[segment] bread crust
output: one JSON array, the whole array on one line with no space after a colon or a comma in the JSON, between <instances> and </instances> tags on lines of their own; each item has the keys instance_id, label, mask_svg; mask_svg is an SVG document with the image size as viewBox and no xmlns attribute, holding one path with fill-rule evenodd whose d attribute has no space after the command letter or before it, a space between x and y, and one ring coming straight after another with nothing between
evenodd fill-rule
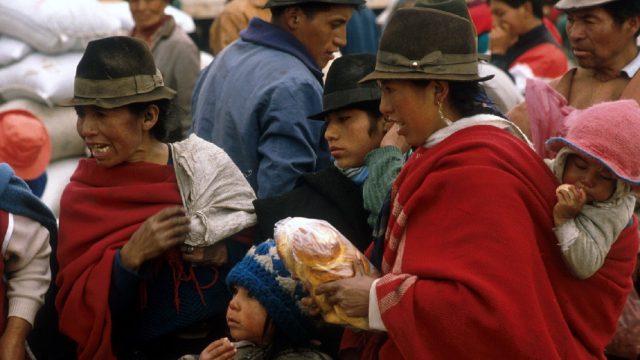
<instances>
[{"instance_id":1,"label":"bread crust","mask_svg":"<svg viewBox=\"0 0 640 360\"><path fill-rule=\"evenodd\" d=\"M276 224L275 238L277 250L287 269L297 278L303 281L311 294L315 294L315 288L320 284L340 279L353 277L355 275L354 266L360 261L363 265L365 274L372 274L377 272L364 255L345 237L326 221L298 217L284 219ZM327 302L324 295L312 295L322 312L324 320L329 323L347 325L363 329L368 329L368 319L347 316L338 306L330 306Z\"/></svg>"}]
</instances>

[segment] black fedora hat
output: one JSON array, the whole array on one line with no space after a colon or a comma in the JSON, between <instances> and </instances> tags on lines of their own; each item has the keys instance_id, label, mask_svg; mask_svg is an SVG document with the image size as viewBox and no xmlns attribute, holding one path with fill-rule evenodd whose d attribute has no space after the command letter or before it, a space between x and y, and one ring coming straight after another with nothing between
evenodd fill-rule
<instances>
[{"instance_id":1,"label":"black fedora hat","mask_svg":"<svg viewBox=\"0 0 640 360\"><path fill-rule=\"evenodd\" d=\"M156 67L152 54L146 44L140 40L126 36L113 36L89 42L83 55L77 66L74 84L74 97L63 101L58 105L65 106L95 105L104 108L114 108L134 103L138 103L164 99L172 99L175 95L175 91L165 86L161 73Z\"/></svg>"},{"instance_id":2,"label":"black fedora hat","mask_svg":"<svg viewBox=\"0 0 640 360\"><path fill-rule=\"evenodd\" d=\"M323 111L308 118L319 120L324 120L326 115L331 112L359 103L371 101L379 101L381 97L381 92L375 81L371 81L359 83L360 79L375 69L376 57L371 54L349 54L336 59L332 64L327 74L323 97Z\"/></svg>"},{"instance_id":3,"label":"black fedora hat","mask_svg":"<svg viewBox=\"0 0 640 360\"><path fill-rule=\"evenodd\" d=\"M452 13L421 6L397 10L391 18L382 35L378 52L375 71L366 76L362 81L382 79L415 79L459 81L483 81L491 79L493 75L481 77L478 72L478 58L474 25L467 19Z\"/></svg>"}]
</instances>

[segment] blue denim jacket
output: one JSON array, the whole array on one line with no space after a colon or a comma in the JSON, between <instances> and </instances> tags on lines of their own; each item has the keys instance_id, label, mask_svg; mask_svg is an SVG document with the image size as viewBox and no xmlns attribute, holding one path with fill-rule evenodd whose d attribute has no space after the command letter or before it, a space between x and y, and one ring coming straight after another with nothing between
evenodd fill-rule
<instances>
[{"instance_id":1,"label":"blue denim jacket","mask_svg":"<svg viewBox=\"0 0 640 360\"><path fill-rule=\"evenodd\" d=\"M322 136L323 122L308 119L308 116L322 111L322 73L301 43L289 33L267 22L254 18L247 29L241 33L241 38L224 49L200 75L193 95L193 132L204 139L214 143L226 151L243 173L259 198L279 195L292 189L297 178L303 173L318 171L330 165L330 156L326 142Z\"/></svg>"}]
</instances>

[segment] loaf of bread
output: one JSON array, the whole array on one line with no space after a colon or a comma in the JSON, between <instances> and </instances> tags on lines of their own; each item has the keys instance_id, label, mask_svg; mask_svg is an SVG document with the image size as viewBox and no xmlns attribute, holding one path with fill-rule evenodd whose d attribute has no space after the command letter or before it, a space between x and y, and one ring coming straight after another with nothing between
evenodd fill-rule
<instances>
[{"instance_id":1,"label":"loaf of bread","mask_svg":"<svg viewBox=\"0 0 640 360\"><path fill-rule=\"evenodd\" d=\"M363 329L368 329L368 319L349 317L337 306L330 306L327 302L324 295L315 295L315 288L320 284L340 279L352 277L355 275L354 264L357 260L363 263L365 274L377 274L377 271L364 255L348 240L330 224L323 220L295 217L281 220L276 224L274 234L279 255L290 272L305 284L321 310L325 321L329 323L347 325Z\"/></svg>"}]
</instances>

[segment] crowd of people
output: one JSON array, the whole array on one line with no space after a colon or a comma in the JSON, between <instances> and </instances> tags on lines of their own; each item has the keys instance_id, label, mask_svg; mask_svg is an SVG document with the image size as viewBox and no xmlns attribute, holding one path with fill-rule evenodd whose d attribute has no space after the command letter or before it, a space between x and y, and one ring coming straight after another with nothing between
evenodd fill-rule
<instances>
[{"instance_id":1,"label":"crowd of people","mask_svg":"<svg viewBox=\"0 0 640 360\"><path fill-rule=\"evenodd\" d=\"M80 161L62 196L59 219L37 198L46 182L47 134L32 113L0 113L0 329L0 359L447 359L611 359L640 357L640 338L629 337L624 350L608 346L621 331L640 331L640 317L618 321L640 290L638 219L635 214L640 171L640 97L638 88L640 5L636 0L561 0L554 4L567 18L566 34L576 67L566 58L561 37L551 29L540 0L511 0L420 0L389 4L393 9L379 37L364 30L347 35L354 16L370 17L363 0L274 0L233 3L212 29L216 58L200 72L195 45L164 11L170 0L129 0L136 26L129 35L90 40L76 69L73 96L58 105L75 108L78 132L90 155ZM354 275L318 285L313 292L286 267L274 239L275 223L290 216L326 220L366 256L377 271L363 272L361 263L353 263ZM366 330L322 322L318 295L350 317L366 319ZM493 14L493 28L479 31L476 12L481 7ZM488 41L489 59L477 50L480 37ZM231 11L247 11L251 16L231 15Z\"/></svg>"}]
</instances>

